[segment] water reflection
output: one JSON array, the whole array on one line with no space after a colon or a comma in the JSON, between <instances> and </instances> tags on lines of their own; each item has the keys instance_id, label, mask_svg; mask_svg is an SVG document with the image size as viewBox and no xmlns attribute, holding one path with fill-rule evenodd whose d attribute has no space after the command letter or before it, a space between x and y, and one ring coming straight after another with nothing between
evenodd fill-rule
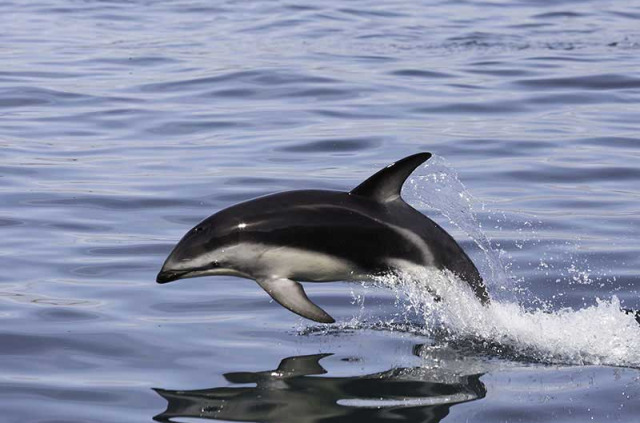
<instances>
[{"instance_id":1,"label":"water reflection","mask_svg":"<svg viewBox=\"0 0 640 423\"><path fill-rule=\"evenodd\" d=\"M323 354L289 357L282 360L276 369L259 372L237 372L224 374L225 379L232 384L243 385L252 384L256 386L216 387L202 390L180 391L155 389L168 403L166 411L153 418L160 422L174 422L179 418L195 418L232 421L281 422L307 423L324 421L339 422L381 422L400 421L439 422L449 414L449 410L453 405L482 398L486 395L486 389L480 378L483 373L465 374L451 368L451 363L457 370L478 368L461 365L458 360L449 361L450 355L445 354L445 361L441 350L432 350L416 347L416 353L426 357L427 366L403 368L393 368L388 371L360 376L342 377L319 376L328 373L319 361L333 354ZM441 366L432 366L436 362L445 364Z\"/></svg>"}]
</instances>

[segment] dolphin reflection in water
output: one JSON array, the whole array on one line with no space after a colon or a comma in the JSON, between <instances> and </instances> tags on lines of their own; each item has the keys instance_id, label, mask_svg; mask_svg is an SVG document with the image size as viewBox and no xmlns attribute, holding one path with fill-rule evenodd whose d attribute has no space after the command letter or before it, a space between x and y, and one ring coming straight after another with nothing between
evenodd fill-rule
<instances>
[{"instance_id":1,"label":"dolphin reflection in water","mask_svg":"<svg viewBox=\"0 0 640 423\"><path fill-rule=\"evenodd\" d=\"M449 363L432 367L396 368L383 372L351 377L328 377L320 361L333 354L319 354L284 358L276 369L259 372L240 372L223 374L225 378L232 386L188 391L153 389L168 402L166 410L153 418L160 422L170 422L190 418L245 422L290 423L343 422L358 423L406 421L428 423L438 423L447 416L452 406L486 397L486 387L480 380L483 366L475 361L470 367L467 359L455 358L451 351L435 349L426 353L432 363ZM415 346L415 353L424 357L423 346Z\"/></svg>"}]
</instances>

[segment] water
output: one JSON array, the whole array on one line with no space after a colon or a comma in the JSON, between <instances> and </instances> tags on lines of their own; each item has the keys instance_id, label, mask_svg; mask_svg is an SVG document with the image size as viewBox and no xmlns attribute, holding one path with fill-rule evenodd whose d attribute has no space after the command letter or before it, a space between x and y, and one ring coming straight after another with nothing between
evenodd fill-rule
<instances>
[{"instance_id":1,"label":"water","mask_svg":"<svg viewBox=\"0 0 640 423\"><path fill-rule=\"evenodd\" d=\"M315 5L276 1L174 2L45 0L38 2L3 2L0 6L0 254L0 406L2 422L125 422L156 421L373 422L529 422L640 421L639 328L619 308L640 309L639 283L640 81L640 7L629 2L456 1L452 2L330 1ZM168 252L187 229L216 210L262 194L298 188L349 189L389 162L419 151L432 151L437 159L414 176L404 195L450 231L478 264L497 300L491 310L472 313L474 305L456 290L458 300L436 305L409 279L387 280L387 287L307 283L309 296L339 320L328 328L302 320L276 304L253 282L224 277L195 279L159 286L153 280Z\"/></svg>"}]
</instances>

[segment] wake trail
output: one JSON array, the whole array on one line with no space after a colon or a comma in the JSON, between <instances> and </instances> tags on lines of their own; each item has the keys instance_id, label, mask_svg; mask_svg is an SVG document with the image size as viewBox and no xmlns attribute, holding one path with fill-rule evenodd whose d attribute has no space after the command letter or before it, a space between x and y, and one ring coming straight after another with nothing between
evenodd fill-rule
<instances>
[{"instance_id":1,"label":"wake trail","mask_svg":"<svg viewBox=\"0 0 640 423\"><path fill-rule=\"evenodd\" d=\"M615 296L608 300L597 300L596 305L577 310L567 308L551 312L543 309L529 310L514 302L494 301L486 306L481 305L466 284L450 273L427 269L421 274L391 275L377 278L376 284L392 289L407 314L415 314L420 319L425 335L443 337L450 343L472 343L479 349L491 348L495 351L510 351L510 358L552 364L602 365L640 367L640 327L634 316L626 313ZM436 301L428 290L435 290L442 300Z\"/></svg>"}]
</instances>

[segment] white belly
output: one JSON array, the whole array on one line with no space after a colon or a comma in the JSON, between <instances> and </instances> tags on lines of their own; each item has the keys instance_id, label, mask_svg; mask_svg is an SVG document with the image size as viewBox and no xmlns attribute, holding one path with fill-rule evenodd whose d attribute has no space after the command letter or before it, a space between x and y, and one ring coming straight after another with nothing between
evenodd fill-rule
<instances>
[{"instance_id":1,"label":"white belly","mask_svg":"<svg viewBox=\"0 0 640 423\"><path fill-rule=\"evenodd\" d=\"M267 278L289 278L293 280L319 282L345 280L360 280L366 277L358 268L348 261L329 255L312 251L290 247L276 247L250 243L243 243L216 251L212 254L231 268L254 279Z\"/></svg>"},{"instance_id":2,"label":"white belly","mask_svg":"<svg viewBox=\"0 0 640 423\"><path fill-rule=\"evenodd\" d=\"M214 256L226 265L227 269L218 269L209 273L214 274L231 274L255 279L276 278L286 278L298 281L323 282L336 281L360 281L370 279L372 275L368 274L353 263L342 258L318 252L285 246L277 247L251 243L242 243L213 252L207 260L212 260ZM402 269L416 267L420 268L424 266L400 260L393 260L386 264L393 268Z\"/></svg>"},{"instance_id":3,"label":"white belly","mask_svg":"<svg viewBox=\"0 0 640 423\"><path fill-rule=\"evenodd\" d=\"M305 250L287 247L279 247L266 250L261 256L259 260L259 264L261 268L268 271L271 275L285 277L295 280L302 281L324 282L325 281L348 280L362 279L366 276L350 262L331 255Z\"/></svg>"}]
</instances>

